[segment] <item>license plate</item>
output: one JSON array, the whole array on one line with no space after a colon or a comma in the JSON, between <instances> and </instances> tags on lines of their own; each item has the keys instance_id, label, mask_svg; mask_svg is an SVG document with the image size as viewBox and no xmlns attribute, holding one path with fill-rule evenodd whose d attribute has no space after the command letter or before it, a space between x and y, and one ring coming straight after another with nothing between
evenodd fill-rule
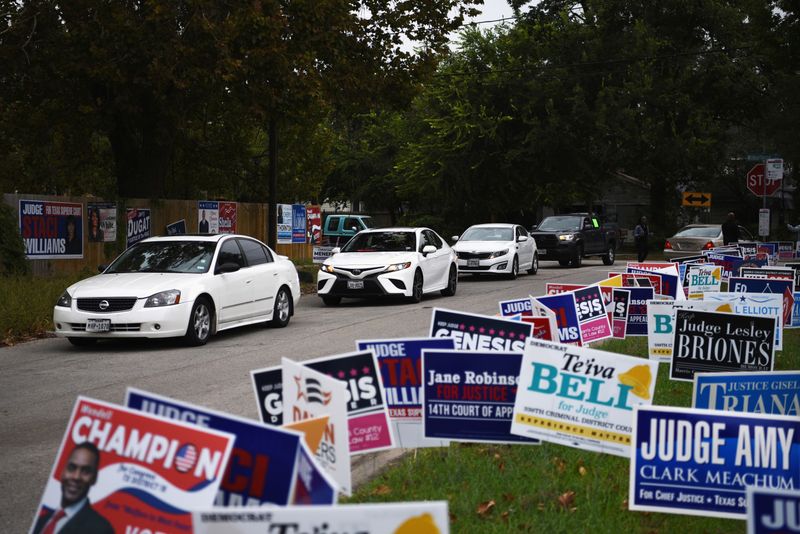
<instances>
[{"instance_id":1,"label":"license plate","mask_svg":"<svg viewBox=\"0 0 800 534\"><path fill-rule=\"evenodd\" d=\"M467 267L479 267L480 265L480 260L478 259L468 259L467 262Z\"/></svg>"},{"instance_id":2,"label":"license plate","mask_svg":"<svg viewBox=\"0 0 800 534\"><path fill-rule=\"evenodd\" d=\"M111 323L110 319L88 319L86 326L86 332L109 332Z\"/></svg>"},{"instance_id":3,"label":"license plate","mask_svg":"<svg viewBox=\"0 0 800 534\"><path fill-rule=\"evenodd\" d=\"M364 281L360 280L352 280L347 282L347 288L350 289L363 289L364 287Z\"/></svg>"}]
</instances>

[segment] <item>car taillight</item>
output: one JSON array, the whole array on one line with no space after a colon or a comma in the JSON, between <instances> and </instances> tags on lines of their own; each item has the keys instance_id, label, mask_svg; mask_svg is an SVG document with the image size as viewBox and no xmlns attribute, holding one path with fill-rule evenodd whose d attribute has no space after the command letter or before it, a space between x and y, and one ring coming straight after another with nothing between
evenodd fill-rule
<instances>
[{"instance_id":1,"label":"car taillight","mask_svg":"<svg viewBox=\"0 0 800 534\"><path fill-rule=\"evenodd\" d=\"M664 249L667 250L672 250L673 248L670 242L668 240L665 242Z\"/></svg>"},{"instance_id":2,"label":"car taillight","mask_svg":"<svg viewBox=\"0 0 800 534\"><path fill-rule=\"evenodd\" d=\"M714 243L710 241L709 241L701 248L704 250L709 250L715 247Z\"/></svg>"}]
</instances>

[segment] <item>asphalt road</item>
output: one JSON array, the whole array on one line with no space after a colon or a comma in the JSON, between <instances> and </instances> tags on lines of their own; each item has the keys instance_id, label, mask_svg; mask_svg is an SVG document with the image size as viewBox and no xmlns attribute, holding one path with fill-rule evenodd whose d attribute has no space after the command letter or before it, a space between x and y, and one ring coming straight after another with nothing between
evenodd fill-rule
<instances>
[{"instance_id":1,"label":"asphalt road","mask_svg":"<svg viewBox=\"0 0 800 534\"><path fill-rule=\"evenodd\" d=\"M536 276L524 275L514 281L483 278L462 277L455 297L427 296L418 304L345 300L339 307L325 307L316 295L303 296L288 327L281 329L252 326L221 333L203 347L188 348L173 340L105 341L90 349L77 349L62 339L44 339L0 349L0 421L0 492L4 497L0 503L0 532L24 532L29 528L54 460L76 397L82 395L121 404L128 385L257 420L258 412L249 374L251 370L280 364L280 357L302 360L355 350L354 339L426 336L429 329L431 309L437 307L494 315L499 311L497 301L543 294L546 282L592 283L605 277L610 268L591 258L581 269L562 268L551 262L544 263Z\"/></svg>"}]
</instances>

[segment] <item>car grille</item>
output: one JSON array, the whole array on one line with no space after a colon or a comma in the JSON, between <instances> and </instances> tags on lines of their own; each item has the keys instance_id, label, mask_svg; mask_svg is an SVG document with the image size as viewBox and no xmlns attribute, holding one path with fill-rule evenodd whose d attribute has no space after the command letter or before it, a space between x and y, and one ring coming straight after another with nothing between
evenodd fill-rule
<instances>
[{"instance_id":1,"label":"car grille","mask_svg":"<svg viewBox=\"0 0 800 534\"><path fill-rule=\"evenodd\" d=\"M379 274L385 270L385 267L381 266L376 267L372 267L352 268L336 267L336 270L343 271L348 273L354 277L361 277L366 271L371 273L365 276L375 276Z\"/></svg>"},{"instance_id":2,"label":"car grille","mask_svg":"<svg viewBox=\"0 0 800 534\"><path fill-rule=\"evenodd\" d=\"M132 309L138 299L135 297L112 297L108 298L77 298L77 309L84 311L103 313L126 311ZM108 306L103 308L100 307L101 302L107 302Z\"/></svg>"},{"instance_id":3,"label":"car grille","mask_svg":"<svg viewBox=\"0 0 800 534\"><path fill-rule=\"evenodd\" d=\"M141 330L141 323L117 323L110 325L110 332L137 332ZM70 323L70 326L73 331L84 332L86 331L86 323Z\"/></svg>"},{"instance_id":4,"label":"car grille","mask_svg":"<svg viewBox=\"0 0 800 534\"><path fill-rule=\"evenodd\" d=\"M489 259L492 253L490 252L481 253L461 252L457 252L458 259Z\"/></svg>"},{"instance_id":5,"label":"car grille","mask_svg":"<svg viewBox=\"0 0 800 534\"><path fill-rule=\"evenodd\" d=\"M555 236L557 235L547 234L533 236L538 248L554 248L558 246L558 238Z\"/></svg>"}]
</instances>

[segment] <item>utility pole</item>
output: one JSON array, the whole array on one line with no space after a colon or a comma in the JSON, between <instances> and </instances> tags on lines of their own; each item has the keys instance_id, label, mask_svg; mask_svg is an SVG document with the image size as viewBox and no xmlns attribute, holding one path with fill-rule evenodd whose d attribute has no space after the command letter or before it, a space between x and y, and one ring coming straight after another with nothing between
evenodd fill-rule
<instances>
[{"instance_id":1,"label":"utility pole","mask_svg":"<svg viewBox=\"0 0 800 534\"><path fill-rule=\"evenodd\" d=\"M270 118L269 123L269 144L268 203L267 226L268 246L277 252L277 198L278 150L277 127L275 118Z\"/></svg>"}]
</instances>

